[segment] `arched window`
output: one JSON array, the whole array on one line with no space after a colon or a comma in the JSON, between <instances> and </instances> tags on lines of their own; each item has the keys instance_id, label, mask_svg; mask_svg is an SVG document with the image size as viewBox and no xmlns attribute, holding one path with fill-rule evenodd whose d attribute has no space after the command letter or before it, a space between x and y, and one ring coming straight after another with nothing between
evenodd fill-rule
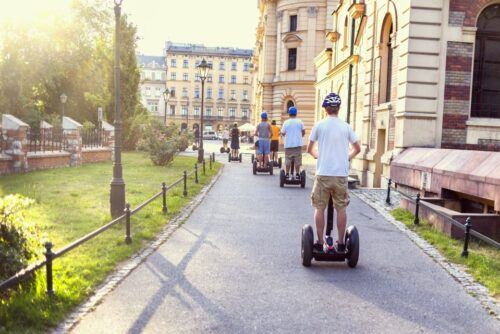
<instances>
[{"instance_id":1,"label":"arched window","mask_svg":"<svg viewBox=\"0 0 500 334\"><path fill-rule=\"evenodd\" d=\"M348 17L346 16L344 24L343 41L343 48L346 48L348 45Z\"/></svg>"},{"instance_id":2,"label":"arched window","mask_svg":"<svg viewBox=\"0 0 500 334\"><path fill-rule=\"evenodd\" d=\"M471 114L472 117L479 117L500 118L500 57L500 4L496 4L488 7L478 17L474 60L474 66Z\"/></svg>"},{"instance_id":3,"label":"arched window","mask_svg":"<svg viewBox=\"0 0 500 334\"><path fill-rule=\"evenodd\" d=\"M392 82L393 53L393 47L391 39L391 35L393 34L393 23L391 15L387 15L385 19L382 28L380 54L380 74L379 97L379 103L383 103L390 102L391 98Z\"/></svg>"}]
</instances>

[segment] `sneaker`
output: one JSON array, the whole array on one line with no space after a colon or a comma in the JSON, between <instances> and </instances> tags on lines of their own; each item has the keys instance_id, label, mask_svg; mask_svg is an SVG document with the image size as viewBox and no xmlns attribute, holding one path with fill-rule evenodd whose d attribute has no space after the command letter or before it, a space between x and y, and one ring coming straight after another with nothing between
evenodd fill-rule
<instances>
[{"instance_id":1,"label":"sneaker","mask_svg":"<svg viewBox=\"0 0 500 334\"><path fill-rule=\"evenodd\" d=\"M323 244L319 243L319 241L316 241L313 246L313 249L319 252L323 251Z\"/></svg>"},{"instance_id":2,"label":"sneaker","mask_svg":"<svg viewBox=\"0 0 500 334\"><path fill-rule=\"evenodd\" d=\"M338 244L337 242L336 248L338 252L345 252L346 250L345 244Z\"/></svg>"},{"instance_id":3,"label":"sneaker","mask_svg":"<svg viewBox=\"0 0 500 334\"><path fill-rule=\"evenodd\" d=\"M287 173L285 177L287 178L285 179L289 179L290 177L291 176Z\"/></svg>"},{"instance_id":4,"label":"sneaker","mask_svg":"<svg viewBox=\"0 0 500 334\"><path fill-rule=\"evenodd\" d=\"M299 180L300 179L300 175L298 172L296 175L296 179Z\"/></svg>"},{"instance_id":5,"label":"sneaker","mask_svg":"<svg viewBox=\"0 0 500 334\"><path fill-rule=\"evenodd\" d=\"M329 236L325 238L325 242L323 246L323 250L326 254L327 253L334 250L334 246L332 237Z\"/></svg>"}]
</instances>

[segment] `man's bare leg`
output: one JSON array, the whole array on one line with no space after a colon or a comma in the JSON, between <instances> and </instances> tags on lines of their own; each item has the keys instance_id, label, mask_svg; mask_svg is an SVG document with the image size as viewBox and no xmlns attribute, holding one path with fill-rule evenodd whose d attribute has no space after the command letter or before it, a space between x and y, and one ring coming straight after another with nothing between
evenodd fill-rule
<instances>
[{"instance_id":1,"label":"man's bare leg","mask_svg":"<svg viewBox=\"0 0 500 334\"><path fill-rule=\"evenodd\" d=\"M316 226L318 241L320 244L324 244L324 237L325 217L325 209L315 209L315 215L314 215Z\"/></svg>"},{"instance_id":2,"label":"man's bare leg","mask_svg":"<svg viewBox=\"0 0 500 334\"><path fill-rule=\"evenodd\" d=\"M344 236L346 228L346 223L347 219L346 208L341 208L343 209L336 209L337 213L337 220L338 238L337 243L340 244L344 244Z\"/></svg>"}]
</instances>

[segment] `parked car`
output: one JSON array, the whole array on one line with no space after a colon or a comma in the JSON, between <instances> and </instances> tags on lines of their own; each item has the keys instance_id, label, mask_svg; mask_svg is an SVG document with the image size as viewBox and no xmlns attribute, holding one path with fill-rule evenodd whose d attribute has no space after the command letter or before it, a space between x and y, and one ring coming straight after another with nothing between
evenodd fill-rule
<instances>
[{"instance_id":1,"label":"parked car","mask_svg":"<svg viewBox=\"0 0 500 334\"><path fill-rule=\"evenodd\" d=\"M203 134L203 139L212 140L216 140L218 138L216 132L212 131L204 131Z\"/></svg>"}]
</instances>

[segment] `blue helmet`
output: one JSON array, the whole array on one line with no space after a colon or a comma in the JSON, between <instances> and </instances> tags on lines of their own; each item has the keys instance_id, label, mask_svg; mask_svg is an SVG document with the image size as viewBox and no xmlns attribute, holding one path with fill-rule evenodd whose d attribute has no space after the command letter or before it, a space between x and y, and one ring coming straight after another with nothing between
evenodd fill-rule
<instances>
[{"instance_id":1,"label":"blue helmet","mask_svg":"<svg viewBox=\"0 0 500 334\"><path fill-rule=\"evenodd\" d=\"M288 114L292 116L296 116L297 114L297 108L294 106L290 107L288 110Z\"/></svg>"},{"instance_id":2,"label":"blue helmet","mask_svg":"<svg viewBox=\"0 0 500 334\"><path fill-rule=\"evenodd\" d=\"M340 107L341 103L341 97L334 93L331 93L327 95L323 102L322 107Z\"/></svg>"},{"instance_id":3,"label":"blue helmet","mask_svg":"<svg viewBox=\"0 0 500 334\"><path fill-rule=\"evenodd\" d=\"M261 115L261 119L267 119L268 117L266 112L262 112Z\"/></svg>"}]
</instances>

